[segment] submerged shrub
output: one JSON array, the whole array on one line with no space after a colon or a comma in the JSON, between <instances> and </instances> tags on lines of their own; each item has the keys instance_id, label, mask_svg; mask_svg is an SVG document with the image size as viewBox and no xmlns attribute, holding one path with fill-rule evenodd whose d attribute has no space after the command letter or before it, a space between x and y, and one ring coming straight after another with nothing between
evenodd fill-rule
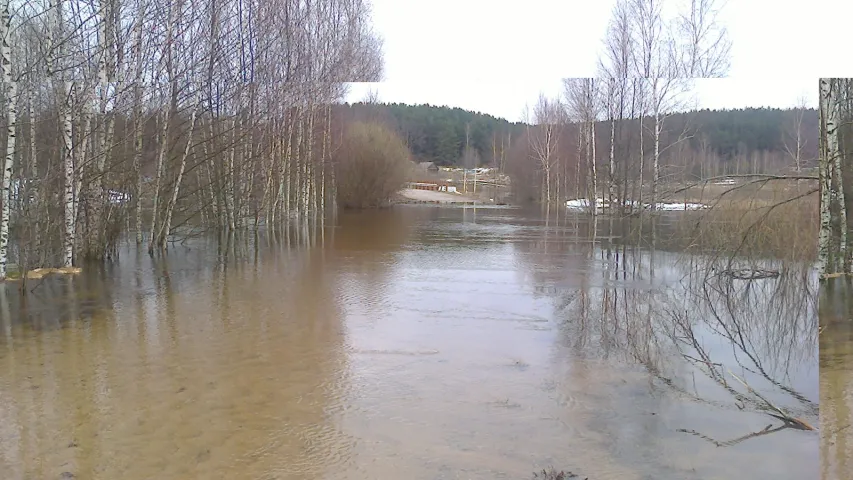
<instances>
[{"instance_id":1,"label":"submerged shrub","mask_svg":"<svg viewBox=\"0 0 853 480\"><path fill-rule=\"evenodd\" d=\"M410 163L410 151L401 138L389 128L377 123L356 122L350 125L345 132L341 147L336 154L337 194L339 205L345 208L373 208L387 205L405 183Z\"/></svg>"}]
</instances>

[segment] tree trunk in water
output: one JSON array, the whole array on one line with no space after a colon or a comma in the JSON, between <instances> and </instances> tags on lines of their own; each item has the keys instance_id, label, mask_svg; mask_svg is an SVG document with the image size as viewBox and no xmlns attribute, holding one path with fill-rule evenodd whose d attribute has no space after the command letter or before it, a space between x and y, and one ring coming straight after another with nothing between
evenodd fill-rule
<instances>
[{"instance_id":1,"label":"tree trunk in water","mask_svg":"<svg viewBox=\"0 0 853 480\"><path fill-rule=\"evenodd\" d=\"M83 252L85 258L101 258L105 250L105 226L104 211L108 193L104 191L104 180L106 160L111 143L111 114L108 110L110 85L107 71L108 67L110 46L108 42L108 31L107 27L108 11L106 7L106 1L101 0L98 11L98 37L97 72L98 81L97 92L99 117L96 126L97 150L94 154L95 160L95 169L89 180L87 187L88 198L86 199L89 209L87 216L87 230L83 239Z\"/></svg>"},{"instance_id":2,"label":"tree trunk in water","mask_svg":"<svg viewBox=\"0 0 853 480\"><path fill-rule=\"evenodd\" d=\"M234 174L235 164L235 159L237 148L237 120L235 115L231 122L231 142L229 148L228 160L226 174L226 197L224 203L228 217L227 224L229 230L233 231L236 229L235 194L235 178Z\"/></svg>"},{"instance_id":3,"label":"tree trunk in water","mask_svg":"<svg viewBox=\"0 0 853 480\"><path fill-rule=\"evenodd\" d=\"M143 146L143 133L142 104L141 100L142 88L138 80L134 87L134 135L133 168L136 181L135 204L135 218L136 240L137 245L143 244L143 204L142 200L143 178L141 168L141 158Z\"/></svg>"},{"instance_id":4,"label":"tree trunk in water","mask_svg":"<svg viewBox=\"0 0 853 480\"><path fill-rule=\"evenodd\" d=\"M832 211L838 198L833 190L836 185L841 186L841 182L833 182L833 176L837 172L835 160L838 156L838 129L837 118L838 106L836 86L834 79L820 78L819 83L820 143L819 174L820 190L819 266L820 270L823 274L835 273L845 268L841 264L840 247L833 237Z\"/></svg>"},{"instance_id":5,"label":"tree trunk in water","mask_svg":"<svg viewBox=\"0 0 853 480\"><path fill-rule=\"evenodd\" d=\"M590 166L592 187L592 196L591 207L593 215L597 215L598 185L597 179L596 156L595 120L593 119L590 123L590 137L588 138L591 148Z\"/></svg>"},{"instance_id":6,"label":"tree trunk in water","mask_svg":"<svg viewBox=\"0 0 853 480\"><path fill-rule=\"evenodd\" d=\"M192 146L198 110L197 102L194 102L193 111L191 115L190 124L187 141L183 152L182 152L179 169L172 193L171 197L169 200L165 214L165 219L159 233L158 246L165 249L166 240L170 232L172 217L181 184L186 167L186 162Z\"/></svg>"},{"instance_id":7,"label":"tree trunk in water","mask_svg":"<svg viewBox=\"0 0 853 480\"><path fill-rule=\"evenodd\" d=\"M74 160L73 156L74 150L72 123L72 113L71 109L73 82L65 80L64 85L65 98L63 102L60 116L63 122L64 166L64 247L63 266L69 267L73 266L75 236L76 232L75 204L76 202L74 186L75 178Z\"/></svg>"},{"instance_id":8,"label":"tree trunk in water","mask_svg":"<svg viewBox=\"0 0 853 480\"><path fill-rule=\"evenodd\" d=\"M136 67L134 82L134 136L133 167L136 180L135 205L135 219L136 241L137 245L143 245L143 222L142 197L143 181L141 167L141 159L143 144L142 98L143 46L143 23L147 6L146 2L140 2L134 27L134 43Z\"/></svg>"},{"instance_id":9,"label":"tree trunk in water","mask_svg":"<svg viewBox=\"0 0 853 480\"><path fill-rule=\"evenodd\" d=\"M92 141L90 130L92 118L91 106L92 102L92 95L88 95L78 91L79 98L86 98L80 110L81 121L79 144L75 142L75 147L71 154L74 168L73 207L73 216L75 220L75 230L74 245L75 255L79 254L84 243L80 237L87 234L86 227L87 216L81 214L80 205L84 190L84 176L90 169L86 169L88 156Z\"/></svg>"},{"instance_id":10,"label":"tree trunk in water","mask_svg":"<svg viewBox=\"0 0 853 480\"><path fill-rule=\"evenodd\" d=\"M171 118L171 108L165 112L161 121L160 136L160 145L158 150L157 167L155 178L154 195L153 199L151 224L149 236L149 253L153 253L156 237L159 212L159 200L162 181L165 154L170 138L169 131L170 133L169 125Z\"/></svg>"},{"instance_id":11,"label":"tree trunk in water","mask_svg":"<svg viewBox=\"0 0 853 480\"><path fill-rule=\"evenodd\" d=\"M10 36L11 20L9 6L10 0L4 0L0 10L0 24L0 62L2 66L3 83L5 84L5 91L7 130L7 139L6 152L2 178L2 211L0 215L0 281L6 277L11 196L10 187L15 157L17 116L17 83L12 76L12 57ZM19 187L19 192L25 189ZM30 122L34 121L31 117Z\"/></svg>"},{"instance_id":12,"label":"tree trunk in water","mask_svg":"<svg viewBox=\"0 0 853 480\"><path fill-rule=\"evenodd\" d=\"M30 182L34 183L39 179L36 133L35 111L35 90L31 84L29 103L29 126L30 132L29 136L30 172ZM43 265L42 244L42 237L40 216L41 202L42 197L39 193L39 188L32 188L32 203L33 207L30 211L35 215L32 221L32 229L34 237L34 250L38 256L37 265Z\"/></svg>"},{"instance_id":13,"label":"tree trunk in water","mask_svg":"<svg viewBox=\"0 0 853 480\"><path fill-rule=\"evenodd\" d=\"M310 209L312 218L316 220L316 194L317 190L316 185L316 168L312 154L314 139L315 108L312 102L309 109L306 162L306 166L308 169L308 184L306 200L306 210Z\"/></svg>"},{"instance_id":14,"label":"tree trunk in water","mask_svg":"<svg viewBox=\"0 0 853 480\"><path fill-rule=\"evenodd\" d=\"M841 86L839 79L833 79L830 84L831 94L831 101L826 112L826 121L825 126L827 134L827 157L831 163L833 183L831 193L831 202L838 207L837 224L838 237L836 241L838 246L838 270L846 273L850 271L850 266L847 262L847 221L846 206L842 176L842 158L839 139L840 90Z\"/></svg>"},{"instance_id":15,"label":"tree trunk in water","mask_svg":"<svg viewBox=\"0 0 853 480\"><path fill-rule=\"evenodd\" d=\"M283 205L282 204L283 217L287 225L290 221L291 197L291 189L293 165L293 150L294 116L293 115L288 123L287 144L284 160L283 158L283 180L282 184L284 188Z\"/></svg>"},{"instance_id":16,"label":"tree trunk in water","mask_svg":"<svg viewBox=\"0 0 853 480\"><path fill-rule=\"evenodd\" d=\"M650 194L651 198L651 207L652 211L657 210L657 190L660 174L660 166L659 162L660 154L660 139L661 127L660 114L656 110L654 121L654 142L653 165L653 177Z\"/></svg>"},{"instance_id":17,"label":"tree trunk in water","mask_svg":"<svg viewBox=\"0 0 853 480\"><path fill-rule=\"evenodd\" d=\"M583 156L583 150L584 126L580 125L578 127L578 143L576 173L575 181L576 191L575 199L580 199L580 182L581 160Z\"/></svg>"},{"instance_id":18,"label":"tree trunk in water","mask_svg":"<svg viewBox=\"0 0 853 480\"><path fill-rule=\"evenodd\" d=\"M645 208L644 203L644 174L645 166L644 133L644 125L645 111L643 97L642 98L643 92L640 93L639 120L639 170L638 181L639 185L638 192L638 196L637 200L641 219L640 224L640 236L642 236L642 216Z\"/></svg>"},{"instance_id":19,"label":"tree trunk in water","mask_svg":"<svg viewBox=\"0 0 853 480\"><path fill-rule=\"evenodd\" d=\"M616 188L615 167L615 130L616 122L614 118L611 118L609 163L608 174L609 187L608 196L608 210L611 216L614 214L614 205Z\"/></svg>"},{"instance_id":20,"label":"tree trunk in water","mask_svg":"<svg viewBox=\"0 0 853 480\"><path fill-rule=\"evenodd\" d=\"M322 147L322 158L321 181L321 198L320 207L322 219L325 220L326 197L327 193L326 182L326 170L329 164L329 159L328 159L330 147L331 125L331 105L328 105L326 109L326 116L324 124L324 131Z\"/></svg>"},{"instance_id":21,"label":"tree trunk in water","mask_svg":"<svg viewBox=\"0 0 853 480\"><path fill-rule=\"evenodd\" d=\"M294 201L296 218L300 220L304 213L302 209L302 195L303 191L302 184L302 162L301 155L303 131L303 120L301 107L297 107L297 112L294 120L297 128L296 137L294 144L295 148L293 153L294 157L295 176L294 181Z\"/></svg>"}]
</instances>

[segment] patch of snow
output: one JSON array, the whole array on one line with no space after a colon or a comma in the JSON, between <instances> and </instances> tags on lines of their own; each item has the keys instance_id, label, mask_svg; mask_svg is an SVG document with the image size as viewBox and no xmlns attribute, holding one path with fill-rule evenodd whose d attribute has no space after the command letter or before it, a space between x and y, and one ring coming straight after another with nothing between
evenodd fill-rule
<instances>
[{"instance_id":1,"label":"patch of snow","mask_svg":"<svg viewBox=\"0 0 853 480\"><path fill-rule=\"evenodd\" d=\"M663 211L678 211L695 210L699 210L709 208L707 205L698 203L656 203L656 209Z\"/></svg>"},{"instance_id":2,"label":"patch of snow","mask_svg":"<svg viewBox=\"0 0 853 480\"><path fill-rule=\"evenodd\" d=\"M699 210L710 208L707 205L699 203L657 203L655 206L656 210L663 211L676 211ZM566 201L566 208L574 210L585 210L589 209L589 201L586 199L573 199ZM610 203L606 200L600 198L595 201L596 210L601 211ZM625 206L638 207L640 202L626 200L624 203ZM643 208L647 210L650 209L650 204L644 204Z\"/></svg>"}]
</instances>

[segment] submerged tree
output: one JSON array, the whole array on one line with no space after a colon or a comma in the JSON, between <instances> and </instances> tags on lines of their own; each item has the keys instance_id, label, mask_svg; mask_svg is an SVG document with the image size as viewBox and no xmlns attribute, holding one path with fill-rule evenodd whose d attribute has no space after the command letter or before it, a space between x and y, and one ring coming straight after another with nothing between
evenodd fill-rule
<instances>
[{"instance_id":1,"label":"submerged tree","mask_svg":"<svg viewBox=\"0 0 853 480\"><path fill-rule=\"evenodd\" d=\"M336 174L339 179L338 190L338 200L341 206L347 208L367 208L385 206L402 187L406 179L410 163L410 154L407 147L394 132L381 124L371 123L355 123L347 127L342 143L336 154Z\"/></svg>"},{"instance_id":2,"label":"submerged tree","mask_svg":"<svg viewBox=\"0 0 853 480\"><path fill-rule=\"evenodd\" d=\"M333 154L340 139L330 106L344 98L346 81L379 81L382 71L382 42L371 27L368 0L325 0L307 3L298 0L174 1L163 4L146 0L50 0L46 2L2 2L3 125L5 153L3 214L0 219L0 279L8 259L3 255L10 244L12 257L27 257L36 266L68 266L114 256L119 239L129 233L153 252L166 247L176 232L202 229L233 230L264 224L276 228L294 222L320 222L327 206L336 204ZM26 242L27 231L39 240ZM25 106L18 116L16 106Z\"/></svg>"},{"instance_id":3,"label":"submerged tree","mask_svg":"<svg viewBox=\"0 0 853 480\"><path fill-rule=\"evenodd\" d=\"M605 36L596 79L564 79L564 102L545 99L546 104L564 104L566 121L553 131L540 123L525 133L532 152L518 152L527 159L526 170L514 168L514 184L538 183L539 193L524 196L545 203L553 202L558 191L567 196L574 189L576 199L584 195L591 206L596 199L615 214L631 214L644 211L640 206L648 204L653 209L665 196L672 195L670 185L694 173L676 162L700 149L690 142L696 131L684 112L690 109L693 78L724 77L728 71L731 44L725 27L719 21L721 2L717 0L693 0L675 10L668 8L663 0L618 0L614 6ZM544 162L548 143L541 140L548 138L574 137L577 149L572 153L563 150L554 163ZM529 182L529 176L548 178L551 171L559 181ZM719 171L720 160L706 156L706 160L715 160ZM701 165L692 170L709 171ZM678 150L690 145L690 150Z\"/></svg>"},{"instance_id":4,"label":"submerged tree","mask_svg":"<svg viewBox=\"0 0 853 480\"><path fill-rule=\"evenodd\" d=\"M821 272L825 275L850 273L852 267L853 249L849 214L853 200L853 171L851 155L853 151L853 130L850 125L853 120L853 80L845 78L820 78L819 83L820 140L819 158L820 206L819 261Z\"/></svg>"}]
</instances>

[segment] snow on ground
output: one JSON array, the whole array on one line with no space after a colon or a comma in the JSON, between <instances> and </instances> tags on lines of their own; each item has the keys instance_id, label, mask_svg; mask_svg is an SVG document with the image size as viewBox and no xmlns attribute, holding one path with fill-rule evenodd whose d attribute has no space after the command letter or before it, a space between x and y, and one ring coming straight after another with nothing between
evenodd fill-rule
<instances>
[{"instance_id":1,"label":"snow on ground","mask_svg":"<svg viewBox=\"0 0 853 480\"><path fill-rule=\"evenodd\" d=\"M707 205L698 203L656 203L656 210L665 211L674 211L699 210L709 208ZM589 208L589 201L586 199L574 199L566 201L566 207L570 209L581 210L585 210ZM603 210L607 204L607 201L603 199L596 199L596 210ZM639 202L626 201L625 205L637 206ZM645 210L650 208L650 204L644 204Z\"/></svg>"}]
</instances>

